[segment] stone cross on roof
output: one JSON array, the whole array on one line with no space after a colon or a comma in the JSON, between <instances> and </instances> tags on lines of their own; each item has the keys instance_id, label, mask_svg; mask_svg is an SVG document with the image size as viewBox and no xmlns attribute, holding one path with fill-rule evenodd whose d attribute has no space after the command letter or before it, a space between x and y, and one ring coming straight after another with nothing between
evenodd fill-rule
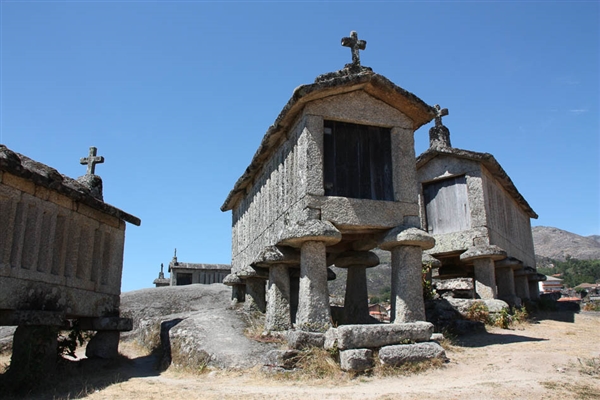
<instances>
[{"instance_id":1,"label":"stone cross on roof","mask_svg":"<svg viewBox=\"0 0 600 400\"><path fill-rule=\"evenodd\" d=\"M342 38L341 42L342 46L349 47L352 53L352 65L356 66L360 66L360 59L359 50L365 50L366 46L366 40L359 40L358 36L356 31L351 31L350 37L346 37Z\"/></svg>"},{"instance_id":2,"label":"stone cross on roof","mask_svg":"<svg viewBox=\"0 0 600 400\"><path fill-rule=\"evenodd\" d=\"M96 156L97 152L97 148L92 146L89 150L89 154L88 157L82 158L80 160L80 164L87 165L87 170L86 175L95 175L95 165L100 163L104 163L104 156Z\"/></svg>"},{"instance_id":3,"label":"stone cross on roof","mask_svg":"<svg viewBox=\"0 0 600 400\"><path fill-rule=\"evenodd\" d=\"M442 117L445 116L449 115L449 112L447 108L440 109L442 108L437 104L433 107L436 109L435 126L442 126Z\"/></svg>"}]
</instances>

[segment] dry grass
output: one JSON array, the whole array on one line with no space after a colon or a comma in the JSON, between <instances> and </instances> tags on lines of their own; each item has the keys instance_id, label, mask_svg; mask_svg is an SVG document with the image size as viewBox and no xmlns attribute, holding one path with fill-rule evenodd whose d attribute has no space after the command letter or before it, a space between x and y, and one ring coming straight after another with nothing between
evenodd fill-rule
<instances>
[{"instance_id":1,"label":"dry grass","mask_svg":"<svg viewBox=\"0 0 600 400\"><path fill-rule=\"evenodd\" d=\"M539 382L542 386L549 390L561 392L564 398L570 398L584 400L594 400L598 398L598 393L596 388L591 385L575 382L577 383L571 383L559 381L547 381L545 382Z\"/></svg>"},{"instance_id":2,"label":"dry grass","mask_svg":"<svg viewBox=\"0 0 600 400\"><path fill-rule=\"evenodd\" d=\"M582 359L578 358L579 368L579 372L582 374L591 376L595 378L600 379L600 357L596 357L588 359Z\"/></svg>"}]
</instances>

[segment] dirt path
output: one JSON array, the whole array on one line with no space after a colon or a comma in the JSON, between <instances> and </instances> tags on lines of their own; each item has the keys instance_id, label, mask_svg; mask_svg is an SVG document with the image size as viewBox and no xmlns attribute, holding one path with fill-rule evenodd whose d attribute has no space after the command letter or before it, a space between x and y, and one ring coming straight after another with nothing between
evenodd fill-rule
<instances>
[{"instance_id":1,"label":"dirt path","mask_svg":"<svg viewBox=\"0 0 600 400\"><path fill-rule=\"evenodd\" d=\"M115 383L104 383L100 385L90 382L77 393L70 394L68 398L109 399L263 399L426 399L430 398L457 399L600 399L600 313L582 313L574 315L574 321L569 322L546 319L534 324L528 324L514 330L491 329L489 333L470 336L447 351L450 361L441 368L408 377L378 378L363 377L337 381L311 381L275 380L257 372L241 373L214 371L198 375L170 370L160 374L153 370L153 358L141 356L132 346L124 346L122 351L133 359L110 374ZM585 374L586 364L595 360L594 368L596 375Z\"/></svg>"}]
</instances>

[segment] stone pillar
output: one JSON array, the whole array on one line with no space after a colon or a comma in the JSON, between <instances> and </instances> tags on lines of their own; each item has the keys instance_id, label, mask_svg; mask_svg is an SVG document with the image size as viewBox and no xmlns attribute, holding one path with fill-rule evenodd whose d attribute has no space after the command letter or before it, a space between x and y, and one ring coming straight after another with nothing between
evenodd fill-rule
<instances>
[{"instance_id":1,"label":"stone pillar","mask_svg":"<svg viewBox=\"0 0 600 400\"><path fill-rule=\"evenodd\" d=\"M284 263L270 266L269 274L267 302L266 319L266 331L283 331L291 328L290 297L290 280L288 268Z\"/></svg>"},{"instance_id":2,"label":"stone pillar","mask_svg":"<svg viewBox=\"0 0 600 400\"><path fill-rule=\"evenodd\" d=\"M245 284L242 279L241 279L235 274L228 274L223 280L223 284L227 285L232 287L232 301L239 302L245 302Z\"/></svg>"},{"instance_id":3,"label":"stone pillar","mask_svg":"<svg viewBox=\"0 0 600 400\"><path fill-rule=\"evenodd\" d=\"M529 300L530 298L528 279L528 275L527 271L523 268L514 271L515 289L515 293L517 297L519 297L522 301Z\"/></svg>"},{"instance_id":4,"label":"stone pillar","mask_svg":"<svg viewBox=\"0 0 600 400\"><path fill-rule=\"evenodd\" d=\"M303 330L320 332L326 330L330 327L331 313L330 315L329 295L327 283L326 248L324 242L312 241L302 243L301 252L300 277L299 292L299 300L297 316L297 327Z\"/></svg>"},{"instance_id":5,"label":"stone pillar","mask_svg":"<svg viewBox=\"0 0 600 400\"><path fill-rule=\"evenodd\" d=\"M364 324L372 322L369 313L366 268L375 266L379 264L379 258L375 253L364 251L360 252L347 252L340 255L335 259L335 266L341 268L348 268L344 308L344 315L343 322L346 324Z\"/></svg>"},{"instance_id":6,"label":"stone pillar","mask_svg":"<svg viewBox=\"0 0 600 400\"><path fill-rule=\"evenodd\" d=\"M400 226L389 231L378 246L382 249L391 251L392 261L391 292L391 303L392 309L391 322L401 323L425 320L425 313L422 282L422 250L434 248L435 240L427 233L417 228Z\"/></svg>"},{"instance_id":7,"label":"stone pillar","mask_svg":"<svg viewBox=\"0 0 600 400\"><path fill-rule=\"evenodd\" d=\"M475 293L477 297L484 300L497 298L497 291L494 261L505 258L507 253L500 248L494 245L484 245L482 246L474 246L470 248L465 252L460 255L460 260L466 263L472 262L474 269Z\"/></svg>"},{"instance_id":8,"label":"stone pillar","mask_svg":"<svg viewBox=\"0 0 600 400\"><path fill-rule=\"evenodd\" d=\"M288 225L282 233L277 245L300 248L300 274L298 308L296 316L296 328L307 331L324 332L331 326L331 317L327 279L326 246L338 243L341 239L341 234L331 222L314 219L301 221Z\"/></svg>"},{"instance_id":9,"label":"stone pillar","mask_svg":"<svg viewBox=\"0 0 600 400\"><path fill-rule=\"evenodd\" d=\"M539 300L540 298L539 285L539 280L538 275L539 274L535 273L528 277L528 281L530 297L531 300Z\"/></svg>"},{"instance_id":10,"label":"stone pillar","mask_svg":"<svg viewBox=\"0 0 600 400\"><path fill-rule=\"evenodd\" d=\"M265 287L265 281L263 278L253 277L247 277L245 281L246 283L245 296L245 300L244 309L249 310L256 310L264 313L266 310Z\"/></svg>"},{"instance_id":11,"label":"stone pillar","mask_svg":"<svg viewBox=\"0 0 600 400\"><path fill-rule=\"evenodd\" d=\"M263 249L252 264L255 269L265 268L269 268L269 276L267 297L266 320L266 329L269 331L281 331L291 329L292 325L291 306L291 283L289 267L297 267L300 263L300 256L299 252L289 247L275 246L268 246Z\"/></svg>"},{"instance_id":12,"label":"stone pillar","mask_svg":"<svg viewBox=\"0 0 600 400\"><path fill-rule=\"evenodd\" d=\"M86 357L89 358L112 359L118 357L118 350L120 335L120 331L97 331L86 347Z\"/></svg>"},{"instance_id":13,"label":"stone pillar","mask_svg":"<svg viewBox=\"0 0 600 400\"><path fill-rule=\"evenodd\" d=\"M513 270L521 268L522 262L513 257L509 257L495 263L496 273L496 278L498 290L498 298L505 301L511 306L521 306L521 299L516 295L515 286L514 274Z\"/></svg>"},{"instance_id":14,"label":"stone pillar","mask_svg":"<svg viewBox=\"0 0 600 400\"><path fill-rule=\"evenodd\" d=\"M31 378L37 379L47 372L55 368L58 354L58 328L51 326L27 326L19 325L16 330L13 337L13 344L10 368L9 372L17 377L29 374Z\"/></svg>"}]
</instances>

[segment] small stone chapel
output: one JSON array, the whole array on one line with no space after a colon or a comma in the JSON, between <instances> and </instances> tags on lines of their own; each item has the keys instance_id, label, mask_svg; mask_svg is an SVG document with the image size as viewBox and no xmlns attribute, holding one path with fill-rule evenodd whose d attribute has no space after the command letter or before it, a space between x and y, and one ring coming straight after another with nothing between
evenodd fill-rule
<instances>
[{"instance_id":1,"label":"small stone chapel","mask_svg":"<svg viewBox=\"0 0 600 400\"><path fill-rule=\"evenodd\" d=\"M273 124L267 131L249 166L236 183L221 207L221 211L232 211L232 272L223 282L233 286L233 296L250 308L266 311L266 329L278 331L294 328L314 332L324 332L332 325L327 282L329 265L348 269L344 323L363 323L368 320L366 268L379 265L379 258L371 250L377 247L391 252L392 323L425 321L421 279L422 251L434 247L434 237L421 229L419 198L413 132L436 117L436 109L371 69L361 65L359 50L365 50L366 42L353 31L349 37L342 39L342 45L351 48L352 62L341 70L319 76L313 83L298 87ZM269 286L265 294L265 280Z\"/></svg>"}]
</instances>

